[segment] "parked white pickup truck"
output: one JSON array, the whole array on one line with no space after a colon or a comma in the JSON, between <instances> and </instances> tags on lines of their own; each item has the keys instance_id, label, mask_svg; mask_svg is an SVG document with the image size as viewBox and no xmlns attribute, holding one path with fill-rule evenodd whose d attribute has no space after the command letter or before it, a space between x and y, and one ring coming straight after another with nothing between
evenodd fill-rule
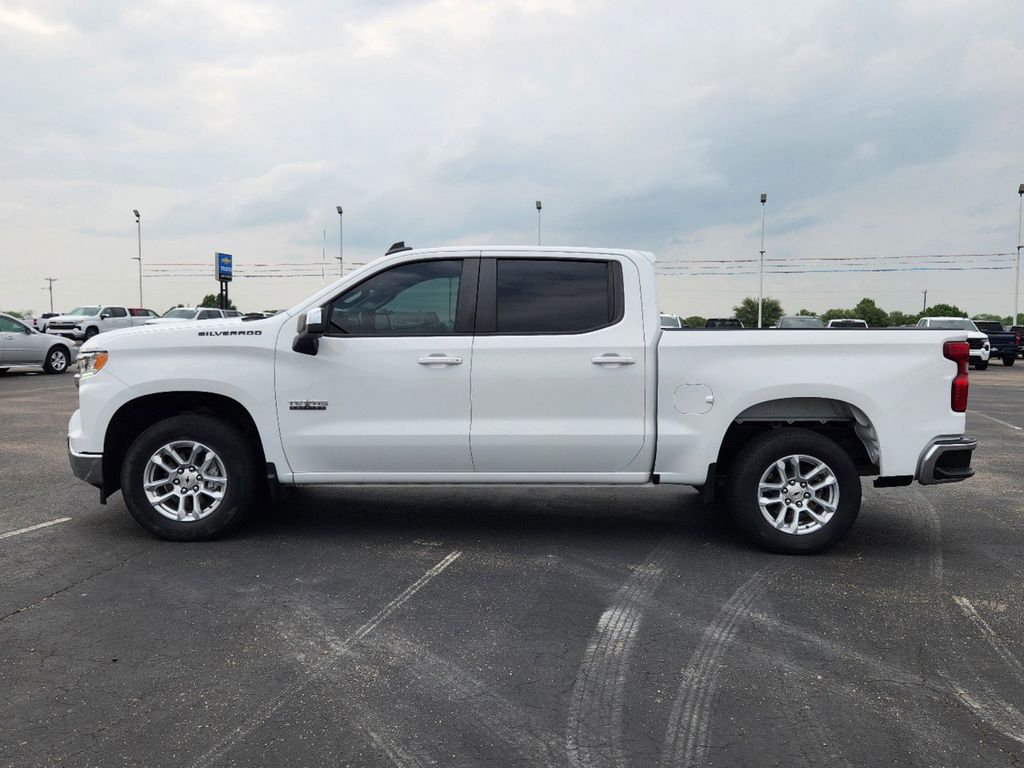
<instances>
[{"instance_id":1,"label":"parked white pickup truck","mask_svg":"<svg viewBox=\"0 0 1024 768\"><path fill-rule=\"evenodd\" d=\"M102 332L137 326L159 316L151 310L112 305L89 305L76 308L67 314L51 318L47 323L46 332L77 340L87 340Z\"/></svg>"},{"instance_id":2,"label":"parked white pickup truck","mask_svg":"<svg viewBox=\"0 0 1024 768\"><path fill-rule=\"evenodd\" d=\"M69 458L77 476L101 488L101 500L121 488L129 510L141 525L162 538L185 540L208 539L238 522L259 501L262 487L274 494L282 485L384 483L676 484L696 486L708 502L722 495L737 522L759 544L776 552L815 552L843 537L859 513L862 476L875 476L878 487L959 481L969 477L975 441L964 436L968 382L966 333L956 330L660 330L653 255L636 251L545 248L452 248L395 252L344 277L285 313L252 322L210 321L138 328L93 339L84 345L79 406L69 423Z\"/></svg>"}]
</instances>

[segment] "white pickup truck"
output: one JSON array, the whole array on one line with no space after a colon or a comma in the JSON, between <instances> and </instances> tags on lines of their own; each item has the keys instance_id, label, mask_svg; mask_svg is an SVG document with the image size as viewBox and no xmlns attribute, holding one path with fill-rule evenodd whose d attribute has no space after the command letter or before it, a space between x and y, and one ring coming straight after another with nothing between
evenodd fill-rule
<instances>
[{"instance_id":1,"label":"white pickup truck","mask_svg":"<svg viewBox=\"0 0 1024 768\"><path fill-rule=\"evenodd\" d=\"M211 321L144 327L95 337L84 345L79 408L69 421L69 456L75 475L101 488L101 501L120 488L136 521L159 537L181 540L208 539L237 523L258 501L288 485L452 483L607 484L675 484L697 486L706 502L722 497L741 528L766 549L791 553L816 552L844 536L861 507L861 477L873 476L878 487L949 482L970 478L974 440L964 437L969 350L960 330L661 330L652 254L621 250L491 247L391 251L280 315L250 322Z\"/></svg>"},{"instance_id":2,"label":"white pickup truck","mask_svg":"<svg viewBox=\"0 0 1024 768\"><path fill-rule=\"evenodd\" d=\"M48 320L45 332L77 340L87 340L100 333L142 325L148 320L159 317L153 310L111 305L90 305L76 308L67 314L54 317Z\"/></svg>"}]
</instances>

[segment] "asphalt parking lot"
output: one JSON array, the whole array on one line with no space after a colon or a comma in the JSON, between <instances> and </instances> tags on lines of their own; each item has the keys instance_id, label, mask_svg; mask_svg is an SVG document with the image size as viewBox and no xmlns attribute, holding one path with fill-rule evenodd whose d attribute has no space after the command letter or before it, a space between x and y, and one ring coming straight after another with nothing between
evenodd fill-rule
<instances>
[{"instance_id":1,"label":"asphalt parking lot","mask_svg":"<svg viewBox=\"0 0 1024 768\"><path fill-rule=\"evenodd\" d=\"M751 548L689 489L353 488L297 492L227 539L201 544L167 544L150 537L129 517L119 494L101 507L96 490L75 480L66 461L64 431L77 400L71 377L12 373L0 381L0 764L9 766L546 765L593 766L1012 765L1024 758L1024 562L1024 364L971 373L969 432L979 438L975 479L953 486L876 490L866 483L862 516L845 542L823 556L775 557Z\"/></svg>"}]
</instances>

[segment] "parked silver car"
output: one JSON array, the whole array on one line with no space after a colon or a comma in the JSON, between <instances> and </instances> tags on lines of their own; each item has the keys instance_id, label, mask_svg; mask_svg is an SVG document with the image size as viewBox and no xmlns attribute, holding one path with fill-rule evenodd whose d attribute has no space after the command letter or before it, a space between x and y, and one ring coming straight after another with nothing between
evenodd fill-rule
<instances>
[{"instance_id":1,"label":"parked silver car","mask_svg":"<svg viewBox=\"0 0 1024 768\"><path fill-rule=\"evenodd\" d=\"M39 366L47 373L64 373L77 360L78 352L75 345L63 337L39 332L14 317L0 313L0 374L5 373L10 366Z\"/></svg>"}]
</instances>

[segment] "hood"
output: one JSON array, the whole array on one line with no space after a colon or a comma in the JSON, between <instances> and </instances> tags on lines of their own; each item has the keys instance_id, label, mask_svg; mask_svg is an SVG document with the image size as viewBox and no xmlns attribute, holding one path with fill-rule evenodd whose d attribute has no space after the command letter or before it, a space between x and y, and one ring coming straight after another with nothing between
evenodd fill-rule
<instances>
[{"instance_id":1,"label":"hood","mask_svg":"<svg viewBox=\"0 0 1024 768\"><path fill-rule=\"evenodd\" d=\"M97 317L100 315L97 314L93 315L60 315L45 319L46 324L58 322L77 322Z\"/></svg>"},{"instance_id":2,"label":"hood","mask_svg":"<svg viewBox=\"0 0 1024 768\"><path fill-rule=\"evenodd\" d=\"M246 337L251 340L259 340L273 346L278 328L290 318L282 314L272 318L243 322L236 318L173 321L155 324L148 324L105 332L94 337L81 346L81 352L100 350L108 351L143 348L150 349L160 347L177 348L202 345L214 342L219 338Z\"/></svg>"},{"instance_id":3,"label":"hood","mask_svg":"<svg viewBox=\"0 0 1024 768\"><path fill-rule=\"evenodd\" d=\"M160 325L174 323L182 323L195 322L195 320L183 318L164 318L155 318L145 321L144 325ZM203 322L210 322L207 320Z\"/></svg>"}]
</instances>

